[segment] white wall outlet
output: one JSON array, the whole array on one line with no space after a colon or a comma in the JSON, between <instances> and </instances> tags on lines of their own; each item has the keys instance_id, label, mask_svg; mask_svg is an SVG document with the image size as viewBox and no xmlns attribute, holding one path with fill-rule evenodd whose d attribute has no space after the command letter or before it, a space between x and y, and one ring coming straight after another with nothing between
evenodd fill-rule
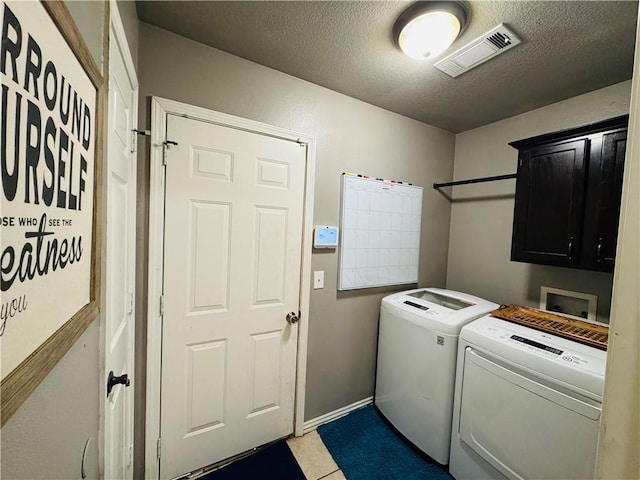
<instances>
[{"instance_id":1,"label":"white wall outlet","mask_svg":"<svg viewBox=\"0 0 640 480\"><path fill-rule=\"evenodd\" d=\"M314 275L313 288L316 289L320 289L324 288L324 271L314 271Z\"/></svg>"}]
</instances>

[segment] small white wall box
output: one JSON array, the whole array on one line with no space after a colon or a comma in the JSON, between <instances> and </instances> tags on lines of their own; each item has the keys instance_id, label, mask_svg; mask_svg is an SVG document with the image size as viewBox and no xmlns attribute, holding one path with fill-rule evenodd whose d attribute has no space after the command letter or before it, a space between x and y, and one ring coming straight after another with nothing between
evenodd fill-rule
<instances>
[{"instance_id":1,"label":"small white wall box","mask_svg":"<svg viewBox=\"0 0 640 480\"><path fill-rule=\"evenodd\" d=\"M597 296L595 295L541 286L540 308L544 310L566 314L586 319L592 321L597 321Z\"/></svg>"},{"instance_id":2,"label":"small white wall box","mask_svg":"<svg viewBox=\"0 0 640 480\"><path fill-rule=\"evenodd\" d=\"M338 234L339 228L336 226L314 226L314 233L313 248L337 248L338 244Z\"/></svg>"}]
</instances>

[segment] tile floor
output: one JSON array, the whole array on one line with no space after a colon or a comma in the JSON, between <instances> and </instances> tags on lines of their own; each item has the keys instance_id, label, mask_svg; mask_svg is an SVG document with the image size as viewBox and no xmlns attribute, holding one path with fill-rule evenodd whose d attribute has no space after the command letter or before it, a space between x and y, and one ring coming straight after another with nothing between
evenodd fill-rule
<instances>
[{"instance_id":1,"label":"tile floor","mask_svg":"<svg viewBox=\"0 0 640 480\"><path fill-rule=\"evenodd\" d=\"M293 453L297 461L308 480L346 480L346 478L335 462L315 429L301 437L294 437L287 440L287 444Z\"/></svg>"}]
</instances>

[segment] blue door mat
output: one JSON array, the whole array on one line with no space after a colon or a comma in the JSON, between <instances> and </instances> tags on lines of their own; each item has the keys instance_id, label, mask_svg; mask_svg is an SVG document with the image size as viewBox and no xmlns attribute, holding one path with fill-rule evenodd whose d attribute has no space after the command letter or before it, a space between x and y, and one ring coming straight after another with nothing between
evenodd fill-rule
<instances>
[{"instance_id":1,"label":"blue door mat","mask_svg":"<svg viewBox=\"0 0 640 480\"><path fill-rule=\"evenodd\" d=\"M334 421L318 427L317 431L333 458L348 480L453 480L445 468L417 452L389 426L377 410L372 406L367 406Z\"/></svg>"}]
</instances>

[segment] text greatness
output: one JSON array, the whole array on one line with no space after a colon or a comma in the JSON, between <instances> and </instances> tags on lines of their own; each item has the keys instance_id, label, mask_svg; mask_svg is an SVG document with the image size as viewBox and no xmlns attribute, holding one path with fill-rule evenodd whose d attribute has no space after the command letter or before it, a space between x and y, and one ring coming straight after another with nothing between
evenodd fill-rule
<instances>
[{"instance_id":1,"label":"text greatness","mask_svg":"<svg viewBox=\"0 0 640 480\"><path fill-rule=\"evenodd\" d=\"M0 87L1 110L0 125L0 174L2 178L0 220L0 290L2 294L0 305L0 336L3 340L2 378L76 313L90 301L91 267L93 233L97 90L84 68L40 2L3 2L1 7Z\"/></svg>"}]
</instances>

